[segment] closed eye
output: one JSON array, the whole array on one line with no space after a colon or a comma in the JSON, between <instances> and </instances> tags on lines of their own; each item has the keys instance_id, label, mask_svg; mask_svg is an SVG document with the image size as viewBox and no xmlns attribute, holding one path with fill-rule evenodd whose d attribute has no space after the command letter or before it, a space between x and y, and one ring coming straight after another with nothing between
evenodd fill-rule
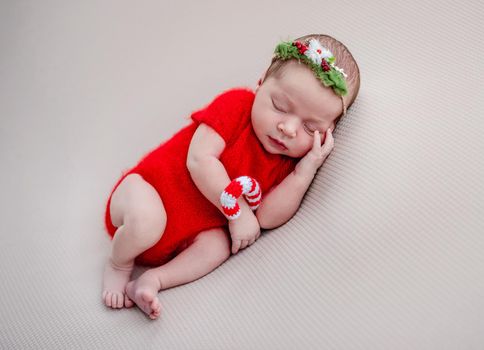
<instances>
[{"instance_id":1,"label":"closed eye","mask_svg":"<svg viewBox=\"0 0 484 350\"><path fill-rule=\"evenodd\" d=\"M274 101L275 100L271 99L273 105L275 109L281 112L285 113L287 112L277 106Z\"/></svg>"},{"instance_id":2,"label":"closed eye","mask_svg":"<svg viewBox=\"0 0 484 350\"><path fill-rule=\"evenodd\" d=\"M313 127L311 123L304 123L304 127L306 131L307 131L312 135L317 128Z\"/></svg>"},{"instance_id":3,"label":"closed eye","mask_svg":"<svg viewBox=\"0 0 484 350\"><path fill-rule=\"evenodd\" d=\"M305 122L304 124L303 122L303 127L308 134L312 136L313 136L315 130L316 131L318 129L316 125L313 123L309 122ZM283 113L288 113L276 105L273 99L271 99L273 106L276 110Z\"/></svg>"}]
</instances>

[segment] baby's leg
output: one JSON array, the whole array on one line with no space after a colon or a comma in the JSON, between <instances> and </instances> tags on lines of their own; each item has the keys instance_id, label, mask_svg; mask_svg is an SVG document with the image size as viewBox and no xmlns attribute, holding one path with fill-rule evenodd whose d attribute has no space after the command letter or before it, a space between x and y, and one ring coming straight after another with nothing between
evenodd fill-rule
<instances>
[{"instance_id":1,"label":"baby's leg","mask_svg":"<svg viewBox=\"0 0 484 350\"><path fill-rule=\"evenodd\" d=\"M129 280L134 264L134 258L158 242L166 226L166 213L162 202L156 190L138 174L129 174L118 186L111 197L110 208L111 220L114 226L118 227L112 241L112 253L105 267L103 282L103 292L102 297L105 305L114 308L130 307L134 304L125 296L125 287Z\"/></svg>"},{"instance_id":2,"label":"baby's leg","mask_svg":"<svg viewBox=\"0 0 484 350\"><path fill-rule=\"evenodd\" d=\"M230 255L230 241L226 234L222 228L209 229L198 234L189 246L169 262L159 267L148 270L137 279L128 283L126 289L129 298L135 302L150 318L155 319L159 316L161 307L160 303L157 297L158 291L190 282L195 280L207 274L223 263Z\"/></svg>"}]
</instances>

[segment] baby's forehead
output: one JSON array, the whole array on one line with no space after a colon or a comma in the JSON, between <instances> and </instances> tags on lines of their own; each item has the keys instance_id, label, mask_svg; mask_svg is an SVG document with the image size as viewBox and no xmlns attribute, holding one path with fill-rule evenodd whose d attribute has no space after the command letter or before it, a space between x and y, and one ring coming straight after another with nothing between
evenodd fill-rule
<instances>
[{"instance_id":1,"label":"baby's forehead","mask_svg":"<svg viewBox=\"0 0 484 350\"><path fill-rule=\"evenodd\" d=\"M339 99L334 93L330 87L323 86L322 82L317 78L312 70L304 64L294 61L294 63L287 64L281 67L281 73L277 78L277 86L276 90L280 92L278 95L288 103L294 105L304 105L309 112L321 115L339 115L341 108L341 103Z\"/></svg>"},{"instance_id":2,"label":"baby's forehead","mask_svg":"<svg viewBox=\"0 0 484 350\"><path fill-rule=\"evenodd\" d=\"M320 89L322 88L320 80L316 77L315 73L311 69L311 68L304 64L294 60L292 60L285 64L276 72L275 77L282 83L288 85L299 85L304 86L307 88L311 87L314 89Z\"/></svg>"},{"instance_id":3,"label":"baby's forehead","mask_svg":"<svg viewBox=\"0 0 484 350\"><path fill-rule=\"evenodd\" d=\"M280 88L288 93L303 94L303 93L317 96L322 94L327 95L329 89L322 85L321 81L317 78L310 68L305 65L297 66L289 64L281 68L280 74L276 77L277 81L277 84Z\"/></svg>"},{"instance_id":4,"label":"baby's forehead","mask_svg":"<svg viewBox=\"0 0 484 350\"><path fill-rule=\"evenodd\" d=\"M291 60L283 63L276 73L276 75L278 78L282 78L286 76L289 74L296 73L296 69L297 70L294 62L297 62L293 60Z\"/></svg>"}]
</instances>

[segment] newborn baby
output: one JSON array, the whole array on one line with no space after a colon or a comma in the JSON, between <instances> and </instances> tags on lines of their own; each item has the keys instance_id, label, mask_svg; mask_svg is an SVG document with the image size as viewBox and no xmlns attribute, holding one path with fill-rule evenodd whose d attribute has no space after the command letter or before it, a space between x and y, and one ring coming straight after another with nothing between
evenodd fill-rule
<instances>
[{"instance_id":1,"label":"newborn baby","mask_svg":"<svg viewBox=\"0 0 484 350\"><path fill-rule=\"evenodd\" d=\"M271 64L253 92L250 88L234 88L221 93L207 106L191 114L191 123L142 158L135 167L123 174L114 187L107 202L105 216L107 230L112 239L112 251L104 270L102 299L106 306L113 308L131 307L135 304L153 320L160 316L161 306L157 295L159 291L193 281L214 270L232 255L252 244L259 238L262 229L275 228L287 222L296 212L318 169L333 149L334 143L332 133L337 123L356 98L359 88L359 69L353 57L346 47L334 38L324 35L309 35L293 40L277 44ZM259 199L255 207L248 196L240 196L241 185L259 189ZM135 262L153 267L134 280L129 281ZM236 202L238 206L224 206L222 193Z\"/></svg>"}]
</instances>

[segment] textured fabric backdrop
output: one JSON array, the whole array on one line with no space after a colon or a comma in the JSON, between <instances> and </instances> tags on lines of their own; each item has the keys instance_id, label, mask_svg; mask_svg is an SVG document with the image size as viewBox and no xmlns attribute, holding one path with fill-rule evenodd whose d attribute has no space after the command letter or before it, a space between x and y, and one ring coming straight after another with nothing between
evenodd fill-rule
<instances>
[{"instance_id":1,"label":"textured fabric backdrop","mask_svg":"<svg viewBox=\"0 0 484 350\"><path fill-rule=\"evenodd\" d=\"M482 132L484 128L482 22L484 6L477 1L307 1L291 2L247 0L239 3L220 1L45 1L4 1L0 3L0 314L0 348L7 349L482 349L484 345L484 169ZM187 124L186 115L210 101L218 93L233 86L254 86L268 64L276 42L311 33L327 33L344 42L358 61L362 75L360 96L335 132L335 148L308 191L297 214L284 226L265 233L253 246L237 254L212 273L193 283L161 292L162 317L152 322L139 309L110 310L101 301L102 270L111 246L103 226L104 203L116 179L145 153Z\"/></svg>"}]
</instances>

